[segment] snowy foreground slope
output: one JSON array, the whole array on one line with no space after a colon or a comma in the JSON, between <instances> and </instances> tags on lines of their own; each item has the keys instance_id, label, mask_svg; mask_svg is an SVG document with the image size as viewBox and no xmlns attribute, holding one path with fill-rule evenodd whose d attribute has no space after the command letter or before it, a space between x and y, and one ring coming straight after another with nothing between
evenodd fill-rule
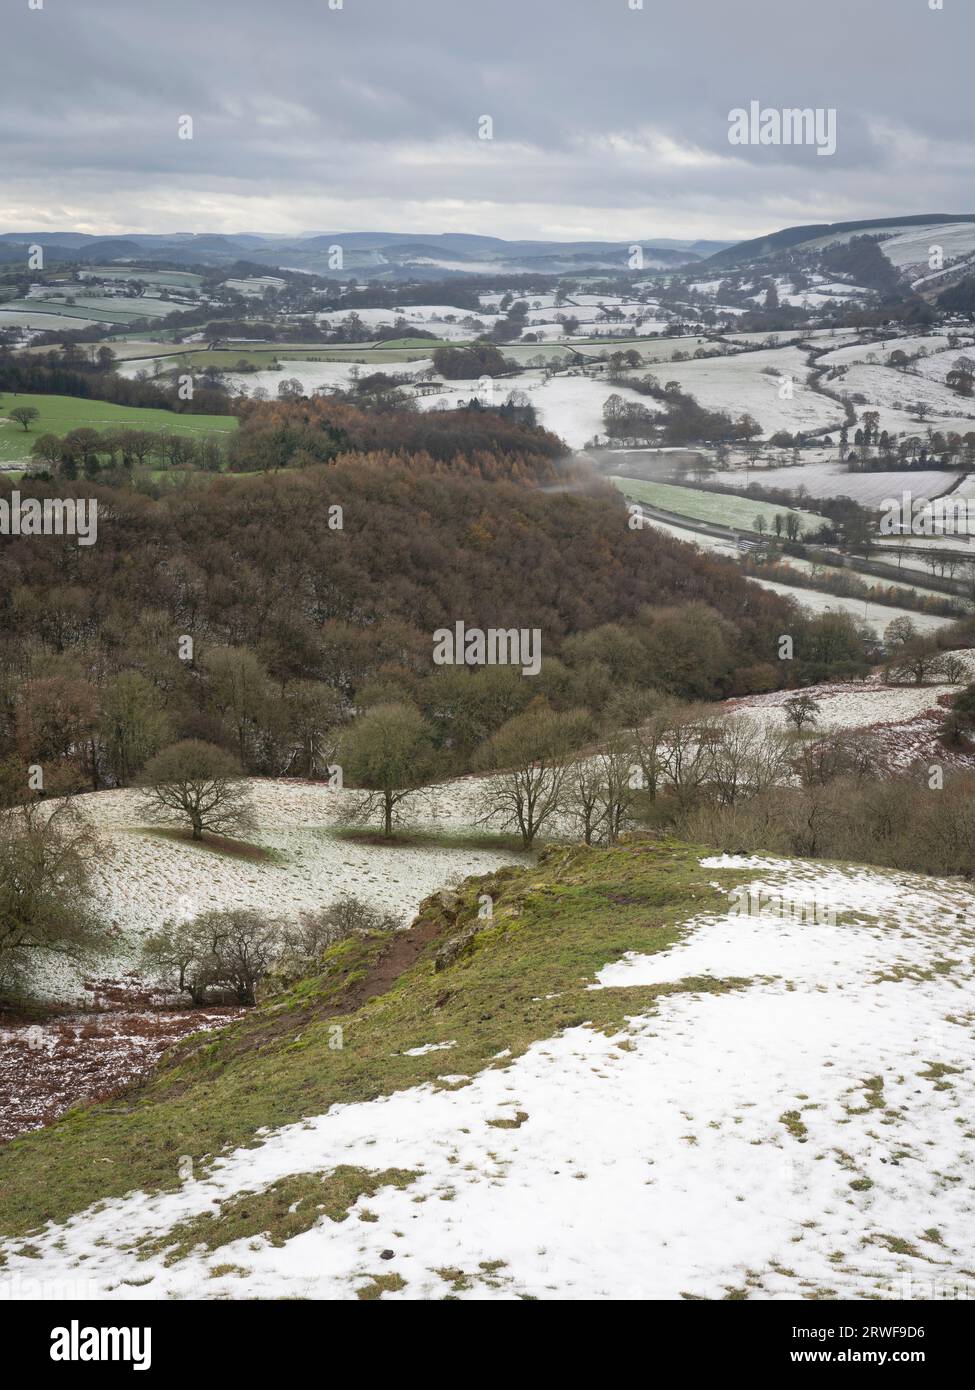
<instances>
[{"instance_id":1,"label":"snowy foreground slope","mask_svg":"<svg viewBox=\"0 0 975 1390\"><path fill-rule=\"evenodd\" d=\"M970 1295L975 1287L975 1197L971 1162L973 1116L975 895L961 883L866 869L723 856L693 861L698 878L686 915L661 950L606 951L613 960L583 980L582 1010L572 1025L466 1077L456 1070L467 1040L421 1009L415 1061L431 1079L366 1102L334 1105L228 1152L173 1191L112 1198L21 1241L0 1242L0 1296L167 1298L712 1298L922 1298ZM346 1167L379 1175L370 1191L337 1212L300 1216L314 1198L295 1186L283 1220L299 1223L297 1235L235 1226L243 1193ZM621 998L617 1024L602 1031L587 1025L611 996ZM228 1214L228 1231L202 1246L205 1214ZM531 883L547 902L563 891L557 875L547 886ZM450 969L433 978L457 988ZM619 890L607 903L636 901Z\"/></svg>"}]
</instances>

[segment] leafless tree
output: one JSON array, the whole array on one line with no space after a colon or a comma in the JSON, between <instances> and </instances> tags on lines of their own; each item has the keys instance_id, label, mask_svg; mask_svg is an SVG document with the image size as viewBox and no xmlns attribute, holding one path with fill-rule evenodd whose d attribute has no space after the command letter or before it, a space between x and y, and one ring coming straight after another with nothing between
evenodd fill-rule
<instances>
[{"instance_id":1,"label":"leafless tree","mask_svg":"<svg viewBox=\"0 0 975 1390\"><path fill-rule=\"evenodd\" d=\"M162 750L147 766L144 775L143 812L154 819L189 823L193 840L202 840L204 832L232 834L253 824L253 815L248 791L241 779L241 768L232 755L217 746L197 740L186 740Z\"/></svg>"}]
</instances>

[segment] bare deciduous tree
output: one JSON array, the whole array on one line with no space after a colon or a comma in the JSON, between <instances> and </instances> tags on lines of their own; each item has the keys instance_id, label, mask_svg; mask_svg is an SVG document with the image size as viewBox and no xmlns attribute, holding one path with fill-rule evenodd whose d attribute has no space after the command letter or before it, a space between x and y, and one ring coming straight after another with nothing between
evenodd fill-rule
<instances>
[{"instance_id":1,"label":"bare deciduous tree","mask_svg":"<svg viewBox=\"0 0 975 1390\"><path fill-rule=\"evenodd\" d=\"M355 721L341 742L340 754L345 780L363 790L362 796L350 803L346 815L350 821L361 821L377 813L382 815L385 838L392 837L394 816L399 805L430 780L437 769L430 727L414 707L406 704L380 704L369 710Z\"/></svg>"},{"instance_id":2,"label":"bare deciduous tree","mask_svg":"<svg viewBox=\"0 0 975 1390\"><path fill-rule=\"evenodd\" d=\"M248 791L241 779L241 767L230 754L215 745L197 740L184 740L163 750L150 761L144 772L143 812L154 819L189 823L193 840L201 840L205 832L231 834L254 824Z\"/></svg>"},{"instance_id":3,"label":"bare deciduous tree","mask_svg":"<svg viewBox=\"0 0 975 1390\"><path fill-rule=\"evenodd\" d=\"M821 709L819 703L811 696L807 694L800 694L785 700L783 708L788 721L799 734L806 723L815 723Z\"/></svg>"},{"instance_id":4,"label":"bare deciduous tree","mask_svg":"<svg viewBox=\"0 0 975 1390\"><path fill-rule=\"evenodd\" d=\"M176 991L189 993L195 1005L202 1006L214 989L228 989L240 1005L255 1004L257 987L271 969L283 948L284 938L281 924L252 909L231 909L210 912L181 923L168 922L144 942L143 957L147 969L164 979Z\"/></svg>"},{"instance_id":5,"label":"bare deciduous tree","mask_svg":"<svg viewBox=\"0 0 975 1390\"><path fill-rule=\"evenodd\" d=\"M97 846L94 833L68 800L53 802L34 802L5 811L0 816L0 986L30 986L30 961L38 955L56 953L74 955L98 949L102 943L101 929L90 907L90 864Z\"/></svg>"},{"instance_id":6,"label":"bare deciduous tree","mask_svg":"<svg viewBox=\"0 0 975 1390\"><path fill-rule=\"evenodd\" d=\"M577 713L557 714L546 708L532 708L508 721L484 746L481 756L482 765L490 771L480 791L478 820L482 823L495 823L506 829L517 829L525 849L531 848L538 834L563 808L565 790L573 752L581 743L589 725L588 716Z\"/></svg>"}]
</instances>

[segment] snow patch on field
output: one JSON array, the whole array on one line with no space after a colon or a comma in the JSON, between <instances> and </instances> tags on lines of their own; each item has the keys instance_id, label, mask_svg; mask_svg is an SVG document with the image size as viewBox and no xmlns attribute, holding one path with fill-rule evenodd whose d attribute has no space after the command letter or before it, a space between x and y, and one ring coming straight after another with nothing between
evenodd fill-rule
<instances>
[{"instance_id":1,"label":"snow patch on field","mask_svg":"<svg viewBox=\"0 0 975 1390\"><path fill-rule=\"evenodd\" d=\"M357 843L334 835L342 802L353 794L315 783L252 779L249 786L258 827L245 838L274 853L271 861L235 857L154 832L139 810L139 793L123 789L76 797L74 805L94 826L102 847L94 872L95 907L116 933L112 959L97 962L100 973L121 973L136 967L142 938L169 919L234 907L251 907L292 918L351 894L409 921L424 897L468 875L488 872L519 857L499 850L431 845ZM437 786L418 799L416 825L448 832L468 831L473 823L472 802L475 784L469 780ZM37 967L37 993L50 999L85 999L84 978L92 970L54 959Z\"/></svg>"},{"instance_id":2,"label":"snow patch on field","mask_svg":"<svg viewBox=\"0 0 975 1390\"><path fill-rule=\"evenodd\" d=\"M789 727L785 705L799 693L808 695L820 705L816 729L854 729L909 721L937 706L939 697L955 692L961 687L949 685L905 686L886 686L877 675L867 680L842 683L826 683L805 687L800 691L782 690L725 701L723 708L730 713L747 717L768 726L783 730ZM973 652L958 652L958 656L965 660L973 675Z\"/></svg>"},{"instance_id":3,"label":"snow patch on field","mask_svg":"<svg viewBox=\"0 0 975 1390\"><path fill-rule=\"evenodd\" d=\"M329 362L281 358L281 367L277 369L264 369L247 373L224 372L223 379L231 393L243 389L251 396L256 389L264 389L272 399L276 397L281 381L297 379L305 396L310 396L317 390L350 389L355 375L364 376L376 370L391 376L406 376L426 371L432 367L432 358L422 358L408 362L402 361L377 362L375 366L356 363L350 353L350 360Z\"/></svg>"},{"instance_id":4,"label":"snow patch on field","mask_svg":"<svg viewBox=\"0 0 975 1390\"><path fill-rule=\"evenodd\" d=\"M764 487L794 490L802 485L813 498L832 498L845 496L867 507L878 506L888 498L901 498L902 492L907 491L916 499L930 499L954 489L959 477L958 473L946 470L892 470L861 472L852 472L840 461L824 461L764 469L722 469L714 474L715 481L731 486L744 488L748 483L758 483Z\"/></svg>"},{"instance_id":5,"label":"snow patch on field","mask_svg":"<svg viewBox=\"0 0 975 1390\"><path fill-rule=\"evenodd\" d=\"M0 1281L12 1296L150 1299L180 1297L353 1299L378 1274L396 1274L402 1284L383 1296L404 1299L663 1299L738 1296L766 1299L915 1297L929 1284L969 1286L975 1255L975 1205L970 1178L974 1050L971 1006L974 896L962 885L872 870L721 856L703 863L753 871L768 892L826 899L845 915L836 928L805 928L770 916L700 915L670 951L630 958L602 970L597 986L614 989L700 977L740 979L738 989L662 996L654 1013L635 1013L613 1038L577 1026L451 1091L417 1087L369 1102L337 1106L218 1159L212 1172L170 1193L113 1199L31 1239L33 1259L9 1242ZM162 1254L140 1260L131 1246L244 1191L260 1189L287 1175L329 1170L341 1164L418 1170L415 1181L359 1201L344 1222L326 1218L278 1248L262 1237L195 1252L166 1267Z\"/></svg>"},{"instance_id":6,"label":"snow patch on field","mask_svg":"<svg viewBox=\"0 0 975 1390\"><path fill-rule=\"evenodd\" d=\"M881 639L887 626L896 618L908 617L920 634L929 635L952 623L955 619L849 597L839 596L809 588L792 586L750 575L750 581L782 596L792 598L802 607L815 614L827 612L846 612L871 631L875 639Z\"/></svg>"},{"instance_id":7,"label":"snow patch on field","mask_svg":"<svg viewBox=\"0 0 975 1390\"><path fill-rule=\"evenodd\" d=\"M668 364L660 382L675 380L705 408L724 411L735 418L747 412L758 421L765 436L783 430L791 432L814 430L834 425L842 420L842 409L837 403L812 391L807 382L809 371L805 355L799 348L779 348ZM781 382L787 376L793 381L793 399L780 399Z\"/></svg>"},{"instance_id":8,"label":"snow patch on field","mask_svg":"<svg viewBox=\"0 0 975 1390\"><path fill-rule=\"evenodd\" d=\"M652 414L661 412L653 400L625 387L611 385L605 381L581 375L557 375L546 379L543 372L532 370L498 380L487 394L489 403L501 406L511 391L523 391L537 411L539 424L566 441L570 448L581 448L596 436L604 434L603 405L613 393L644 406ZM447 382L445 391L436 396L419 398L417 405L422 410L454 408L476 396L486 397L483 378Z\"/></svg>"},{"instance_id":9,"label":"snow patch on field","mask_svg":"<svg viewBox=\"0 0 975 1390\"><path fill-rule=\"evenodd\" d=\"M828 383L830 388L848 396L863 394L867 403L858 407L858 411L876 410L880 415L879 428L893 434L924 435L927 428L953 429L963 434L975 429L975 417L971 400L952 392L943 382L878 364L857 363L850 366L840 380ZM926 406L928 412L922 424L912 412L918 401Z\"/></svg>"},{"instance_id":10,"label":"snow patch on field","mask_svg":"<svg viewBox=\"0 0 975 1390\"><path fill-rule=\"evenodd\" d=\"M854 363L867 361L887 364L892 353L901 351L910 356L923 350L930 353L940 353L948 348L945 334L932 334L861 341L851 345L843 346L821 356L817 360L817 366L850 365ZM959 348L954 350L955 357L961 352ZM913 365L922 366L922 360Z\"/></svg>"}]
</instances>

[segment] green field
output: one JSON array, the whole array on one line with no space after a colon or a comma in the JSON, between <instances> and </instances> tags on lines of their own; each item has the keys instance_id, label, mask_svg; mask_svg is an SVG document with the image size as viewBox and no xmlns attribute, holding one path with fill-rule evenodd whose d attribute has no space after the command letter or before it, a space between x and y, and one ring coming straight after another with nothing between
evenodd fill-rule
<instances>
[{"instance_id":1,"label":"green field","mask_svg":"<svg viewBox=\"0 0 975 1390\"><path fill-rule=\"evenodd\" d=\"M233 372L239 362L244 361L257 368L268 369L279 363L285 375L288 362L343 362L363 365L418 361L429 357L436 344L431 343L426 352L401 348L372 348L359 344L345 349L318 347L309 345L264 347L254 349L243 346L210 350L204 348L153 355L161 358L167 370L191 366L198 370L209 366ZM146 358L147 368L153 359Z\"/></svg>"},{"instance_id":2,"label":"green field","mask_svg":"<svg viewBox=\"0 0 975 1390\"><path fill-rule=\"evenodd\" d=\"M141 320L160 318L185 308L187 306L156 298L122 299L111 296L78 294L73 296L75 303L69 304L63 300L51 298L14 299L4 302L0 307L5 313L21 315L49 315L71 319L79 318L98 323L125 325Z\"/></svg>"},{"instance_id":3,"label":"green field","mask_svg":"<svg viewBox=\"0 0 975 1390\"><path fill-rule=\"evenodd\" d=\"M385 340L381 347L388 349L425 349L427 356L439 347L446 345L447 340L407 337Z\"/></svg>"},{"instance_id":4,"label":"green field","mask_svg":"<svg viewBox=\"0 0 975 1390\"><path fill-rule=\"evenodd\" d=\"M90 274L104 280L138 280L148 284L153 284L175 288L180 287L194 289L199 288L203 281L203 277L197 273L166 270L157 270L141 267L101 267L91 266L83 276Z\"/></svg>"},{"instance_id":5,"label":"green field","mask_svg":"<svg viewBox=\"0 0 975 1390\"><path fill-rule=\"evenodd\" d=\"M754 531L756 518L763 515L771 530L775 515L796 514L802 519L802 533L814 532L826 523L826 518L814 513L755 500L679 486L612 476L610 480L628 498L682 516L722 526Z\"/></svg>"},{"instance_id":6,"label":"green field","mask_svg":"<svg viewBox=\"0 0 975 1390\"><path fill-rule=\"evenodd\" d=\"M50 332L60 332L74 331L101 324L102 320L77 314L66 314L40 310L8 309L7 305L0 305L0 328L26 329ZM46 347L27 350L50 351ZM103 324L106 330L115 325Z\"/></svg>"},{"instance_id":7,"label":"green field","mask_svg":"<svg viewBox=\"0 0 975 1390\"><path fill-rule=\"evenodd\" d=\"M146 318L164 317L174 312L185 310L186 305L148 296L135 299L120 299L110 296L76 296L76 305L84 310L125 315L124 321Z\"/></svg>"},{"instance_id":8,"label":"green field","mask_svg":"<svg viewBox=\"0 0 975 1390\"><path fill-rule=\"evenodd\" d=\"M527 343L517 342L501 344L501 350L504 356L509 357L520 363L524 363L536 357L541 357L550 362L566 361L574 356L573 350L563 344L543 343Z\"/></svg>"},{"instance_id":9,"label":"green field","mask_svg":"<svg viewBox=\"0 0 975 1390\"><path fill-rule=\"evenodd\" d=\"M238 423L236 416L179 414L161 409L129 407L74 397L16 393L0 392L0 461L28 461L33 442L43 433L62 435L73 429L82 427L103 430L112 427L145 429L199 436L236 430ZM16 422L9 421L6 414L16 406L33 406L42 413L27 432Z\"/></svg>"}]
</instances>

